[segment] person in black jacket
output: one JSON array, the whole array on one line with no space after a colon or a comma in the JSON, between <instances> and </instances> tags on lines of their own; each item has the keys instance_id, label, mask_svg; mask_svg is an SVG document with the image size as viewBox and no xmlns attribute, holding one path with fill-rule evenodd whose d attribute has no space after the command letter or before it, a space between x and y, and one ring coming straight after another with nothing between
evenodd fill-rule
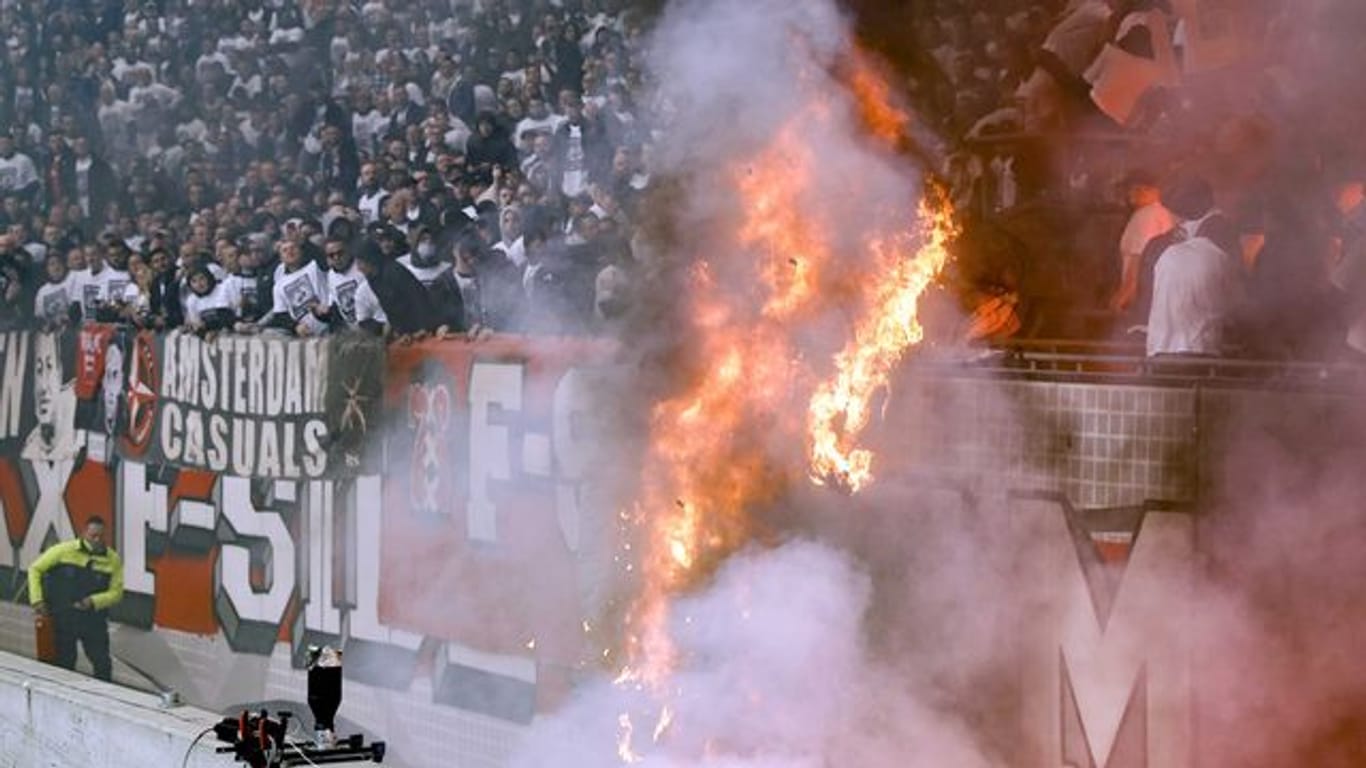
<instances>
[{"instance_id":1,"label":"person in black jacket","mask_svg":"<svg viewBox=\"0 0 1366 768\"><path fill-rule=\"evenodd\" d=\"M183 308L180 293L180 282L177 277L174 261L169 251L163 248L158 248L149 253L148 262L155 275L149 300L149 326L158 329L172 329L180 327L183 322Z\"/></svg>"},{"instance_id":2,"label":"person in black jacket","mask_svg":"<svg viewBox=\"0 0 1366 768\"><path fill-rule=\"evenodd\" d=\"M393 333L400 336L437 332L442 326L442 314L434 307L426 289L408 270L387 259L376 243L368 238L363 238L354 245L356 264L377 298L386 316Z\"/></svg>"},{"instance_id":3,"label":"person in black jacket","mask_svg":"<svg viewBox=\"0 0 1366 768\"><path fill-rule=\"evenodd\" d=\"M449 331L465 331L469 329L461 285L452 270L446 269L426 289L434 310L440 318L440 326Z\"/></svg>"},{"instance_id":4,"label":"person in black jacket","mask_svg":"<svg viewBox=\"0 0 1366 768\"><path fill-rule=\"evenodd\" d=\"M388 123L383 134L389 138L403 138L406 130L409 126L421 125L427 114L424 108L413 101L406 82L405 84L394 84L390 89L391 107L388 117Z\"/></svg>"},{"instance_id":5,"label":"person in black jacket","mask_svg":"<svg viewBox=\"0 0 1366 768\"><path fill-rule=\"evenodd\" d=\"M62 187L69 195L68 202L78 204L81 208L90 231L99 231L104 225L109 204L119 199L120 189L118 180L112 167L103 159L93 154L87 137L79 134L73 141L73 154L68 157L62 171Z\"/></svg>"},{"instance_id":6,"label":"person in black jacket","mask_svg":"<svg viewBox=\"0 0 1366 768\"><path fill-rule=\"evenodd\" d=\"M490 170L495 166L508 170L516 170L519 166L517 151L508 133L499 123L494 114L485 111L479 115L476 125L476 132L468 138L466 150L466 164L473 171Z\"/></svg>"},{"instance_id":7,"label":"person in black jacket","mask_svg":"<svg viewBox=\"0 0 1366 768\"><path fill-rule=\"evenodd\" d=\"M553 77L552 86L556 92L567 90L580 92L582 88L584 58L579 46L579 28L571 21L564 25L561 35L552 42Z\"/></svg>"},{"instance_id":8,"label":"person in black jacket","mask_svg":"<svg viewBox=\"0 0 1366 768\"><path fill-rule=\"evenodd\" d=\"M470 66L467 62L463 62L458 65L459 69L457 77L447 93L443 96L446 102L447 111L459 118L468 125L474 120L476 112L476 104L474 92L474 77Z\"/></svg>"},{"instance_id":9,"label":"person in black jacket","mask_svg":"<svg viewBox=\"0 0 1366 768\"><path fill-rule=\"evenodd\" d=\"M355 189L360 167L359 156L351 133L334 124L326 124L321 128L317 152L311 151L306 147L300 158L301 169L313 178L318 187L329 190L348 191Z\"/></svg>"}]
</instances>

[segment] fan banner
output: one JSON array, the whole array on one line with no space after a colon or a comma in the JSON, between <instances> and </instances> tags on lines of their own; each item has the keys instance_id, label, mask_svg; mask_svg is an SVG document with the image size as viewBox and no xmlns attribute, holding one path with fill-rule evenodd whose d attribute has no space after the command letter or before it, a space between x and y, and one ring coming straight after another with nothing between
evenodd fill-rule
<instances>
[{"instance_id":1,"label":"fan banner","mask_svg":"<svg viewBox=\"0 0 1366 768\"><path fill-rule=\"evenodd\" d=\"M78 384L83 380L87 363L105 391L123 391L118 413L104 416L105 424L119 424L119 455L151 464L256 478L302 480L356 475L371 467L378 443L369 436L378 426L384 359L383 344L377 339L354 334L317 339L224 335L210 339L180 332L162 335L144 332L128 338L125 347L91 339L88 347L107 350L101 359L80 360ZM80 350L100 327L88 326L81 331Z\"/></svg>"}]
</instances>

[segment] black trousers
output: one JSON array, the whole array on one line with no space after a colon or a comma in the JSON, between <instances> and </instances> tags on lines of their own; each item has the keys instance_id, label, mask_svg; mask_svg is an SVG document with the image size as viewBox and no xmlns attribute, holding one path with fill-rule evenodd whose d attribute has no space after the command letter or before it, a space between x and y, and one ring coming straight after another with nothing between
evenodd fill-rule
<instances>
[{"instance_id":1,"label":"black trousers","mask_svg":"<svg viewBox=\"0 0 1366 768\"><path fill-rule=\"evenodd\" d=\"M107 681L111 680L112 664L109 646L108 618L104 611L65 611L53 614L57 654L56 665L74 670L77 658L77 642L79 641L92 665L95 678Z\"/></svg>"}]
</instances>

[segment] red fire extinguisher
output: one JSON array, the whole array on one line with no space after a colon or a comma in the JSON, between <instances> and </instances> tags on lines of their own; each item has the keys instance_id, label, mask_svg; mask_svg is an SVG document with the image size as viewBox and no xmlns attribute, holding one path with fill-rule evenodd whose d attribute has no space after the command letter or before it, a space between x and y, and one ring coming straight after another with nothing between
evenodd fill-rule
<instances>
[{"instance_id":1,"label":"red fire extinguisher","mask_svg":"<svg viewBox=\"0 0 1366 768\"><path fill-rule=\"evenodd\" d=\"M57 652L55 624L51 616L47 614L36 614L35 619L35 625L36 655L38 660L48 663L57 663Z\"/></svg>"}]
</instances>

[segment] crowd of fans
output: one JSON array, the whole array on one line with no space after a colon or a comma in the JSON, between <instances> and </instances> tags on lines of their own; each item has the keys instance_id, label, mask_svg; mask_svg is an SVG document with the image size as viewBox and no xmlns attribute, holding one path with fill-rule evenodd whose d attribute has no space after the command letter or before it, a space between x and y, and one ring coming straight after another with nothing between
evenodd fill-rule
<instances>
[{"instance_id":1,"label":"crowd of fans","mask_svg":"<svg viewBox=\"0 0 1366 768\"><path fill-rule=\"evenodd\" d=\"M332 0L49 0L0 3L0 27L6 33L0 66L0 321L54 326L90 320L130 323L142 328L321 334L353 326L402 335L482 329L535 333L582 333L611 329L629 305L636 206L648 187L653 131L632 97L642 91L640 22L616 0L370 0L363 4Z\"/></svg>"},{"instance_id":2,"label":"crowd of fans","mask_svg":"<svg viewBox=\"0 0 1366 768\"><path fill-rule=\"evenodd\" d=\"M1055 322L1044 333L1078 333L1094 339L1146 342L1147 354L1355 360L1366 356L1366 175L1359 140L1351 134L1366 110L1351 96L1353 72L1363 64L1358 35L1366 25L1366 7L1354 0L1249 0L1234 4L1189 0L929 0L915 20L918 47L928 52L914 69L914 89L950 147L942 172L971 231L1005 233L1011 266L985 278L1019 293L1022 305L1052 291L1066 296L1055 313L1087 317L1090 324Z\"/></svg>"},{"instance_id":3,"label":"crowd of fans","mask_svg":"<svg viewBox=\"0 0 1366 768\"><path fill-rule=\"evenodd\" d=\"M94 319L159 329L320 334L352 326L401 335L482 329L532 333L583 333L615 329L635 296L632 252L658 134L640 63L644 18L618 0L171 0L0 2L0 252L0 322L58 325ZM1005 317L982 335L1028 333L1039 325L1014 310L1053 285L1096 284L1089 296L1069 296L1067 311L1095 310L1115 329L1151 326L1158 303L1184 331L1148 333L1150 353L1337 355L1340 349L1366 351L1356 293L1366 289L1366 243L1360 234L1362 172L1341 157L1359 141L1323 131L1357 122L1340 112L1304 130L1301 123L1341 95L1330 86L1349 71L1337 53L1355 50L1351 0L1314 0L1309 6L1253 0L1234 8L1182 0L933 0L916 6L906 33L916 44L909 88L932 130L948 144L943 168L971 239L1042 243L1020 264L972 278L968 311ZM1107 198L1132 205L1101 246L1080 240L1088 221L1062 218L1043 226L1019 213L1038 200ZM1224 261L1203 273L1161 268L1166 250L1191 238L1214 245ZM1036 277L1068 251L1105 252L1101 274ZM1172 310L1169 278L1207 283L1185 290L1201 307ZM1097 133L1112 155L1103 163L1084 149ZM1216 8L1223 15L1188 24L1189 8ZM1220 32L1242 45L1205 39ZM1219 332L1190 332L1204 322Z\"/></svg>"}]
</instances>

